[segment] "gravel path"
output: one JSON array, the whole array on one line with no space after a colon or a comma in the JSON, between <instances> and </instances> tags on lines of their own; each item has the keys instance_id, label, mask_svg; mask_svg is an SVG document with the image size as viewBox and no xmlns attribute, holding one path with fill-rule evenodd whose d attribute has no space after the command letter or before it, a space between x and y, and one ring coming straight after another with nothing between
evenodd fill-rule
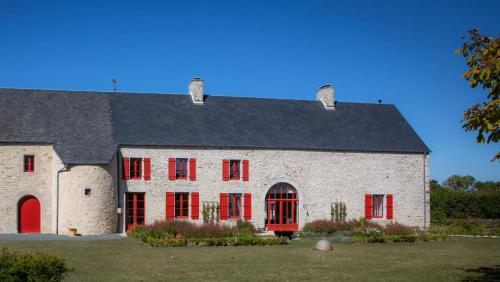
<instances>
[{"instance_id":1,"label":"gravel path","mask_svg":"<svg viewBox=\"0 0 500 282\"><path fill-rule=\"evenodd\" d=\"M80 236L70 237L65 235L45 234L31 234L28 233L24 234L0 234L0 241L54 241L58 240L75 241L79 241L102 240L114 240L126 238L126 235L124 235L117 233L105 235L94 235Z\"/></svg>"}]
</instances>

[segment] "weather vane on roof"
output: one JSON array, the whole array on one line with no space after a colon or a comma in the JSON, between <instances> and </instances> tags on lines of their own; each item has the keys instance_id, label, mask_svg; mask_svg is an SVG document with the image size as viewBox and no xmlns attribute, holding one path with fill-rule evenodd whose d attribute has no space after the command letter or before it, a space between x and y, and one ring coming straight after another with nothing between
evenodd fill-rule
<instances>
[{"instance_id":1,"label":"weather vane on roof","mask_svg":"<svg viewBox=\"0 0 500 282\"><path fill-rule=\"evenodd\" d=\"M117 85L118 79L114 78L112 79L113 87L113 92L116 92L117 90Z\"/></svg>"}]
</instances>

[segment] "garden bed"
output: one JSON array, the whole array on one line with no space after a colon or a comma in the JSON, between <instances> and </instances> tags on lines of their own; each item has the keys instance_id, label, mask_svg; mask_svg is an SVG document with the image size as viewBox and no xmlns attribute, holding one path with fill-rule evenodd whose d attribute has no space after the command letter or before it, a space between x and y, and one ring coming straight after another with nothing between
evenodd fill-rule
<instances>
[{"instance_id":1,"label":"garden bed","mask_svg":"<svg viewBox=\"0 0 500 282\"><path fill-rule=\"evenodd\" d=\"M318 220L309 223L304 226L303 231L299 232L299 237L324 237L335 243L379 243L407 242L426 241L435 241L448 239L447 233L432 233L422 231L415 227L411 227L396 223L390 223L384 226L364 219L358 219L360 220L340 221Z\"/></svg>"},{"instance_id":2,"label":"garden bed","mask_svg":"<svg viewBox=\"0 0 500 282\"><path fill-rule=\"evenodd\" d=\"M198 246L244 246L259 245L263 246L272 245L281 245L288 244L288 238L268 237L256 236L256 230L251 223L244 221L238 221L236 226L232 227L226 225L216 224L209 224L197 225L192 223L181 221L165 221L157 222L148 226L137 227L128 235L140 239L145 243L154 247L175 247Z\"/></svg>"}]
</instances>

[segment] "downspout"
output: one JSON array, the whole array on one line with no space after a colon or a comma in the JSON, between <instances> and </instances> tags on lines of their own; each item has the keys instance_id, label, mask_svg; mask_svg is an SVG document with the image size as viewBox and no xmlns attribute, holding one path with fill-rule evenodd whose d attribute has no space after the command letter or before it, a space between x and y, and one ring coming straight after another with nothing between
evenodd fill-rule
<instances>
[{"instance_id":1,"label":"downspout","mask_svg":"<svg viewBox=\"0 0 500 282\"><path fill-rule=\"evenodd\" d=\"M428 229L427 228L427 201L426 180L426 155L424 152L423 157L423 188L424 208L424 230Z\"/></svg>"},{"instance_id":2,"label":"downspout","mask_svg":"<svg viewBox=\"0 0 500 282\"><path fill-rule=\"evenodd\" d=\"M116 170L117 186L117 207L119 210L120 206L120 163L119 165L120 158L120 154L118 149L118 153L116 155L116 166L117 172ZM117 211L117 220L116 233L121 233L120 230L120 220L122 216L123 211L122 209L122 213L118 213Z\"/></svg>"},{"instance_id":3,"label":"downspout","mask_svg":"<svg viewBox=\"0 0 500 282\"><path fill-rule=\"evenodd\" d=\"M57 171L56 188L56 229L55 231L56 235L59 235L59 176L60 172L67 171L67 164L64 164L63 168Z\"/></svg>"}]
</instances>

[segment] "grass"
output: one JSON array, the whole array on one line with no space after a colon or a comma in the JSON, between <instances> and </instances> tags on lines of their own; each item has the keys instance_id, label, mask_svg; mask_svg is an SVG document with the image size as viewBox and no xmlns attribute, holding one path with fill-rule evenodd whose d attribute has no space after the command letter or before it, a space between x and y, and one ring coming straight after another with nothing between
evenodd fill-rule
<instances>
[{"instance_id":1,"label":"grass","mask_svg":"<svg viewBox=\"0 0 500 282\"><path fill-rule=\"evenodd\" d=\"M138 240L129 238L121 240L99 241L0 241L0 248L6 247L12 251L39 251L64 257L76 270L67 277L67 281L105 281L204 280L220 281L235 280L249 281L254 280L328 280L411 281L481 279L500 279L500 239L480 238L462 238L436 242L335 245L333 252L321 252L313 250L316 239L305 239L283 246L221 247L159 248L148 247Z\"/></svg>"}]
</instances>

